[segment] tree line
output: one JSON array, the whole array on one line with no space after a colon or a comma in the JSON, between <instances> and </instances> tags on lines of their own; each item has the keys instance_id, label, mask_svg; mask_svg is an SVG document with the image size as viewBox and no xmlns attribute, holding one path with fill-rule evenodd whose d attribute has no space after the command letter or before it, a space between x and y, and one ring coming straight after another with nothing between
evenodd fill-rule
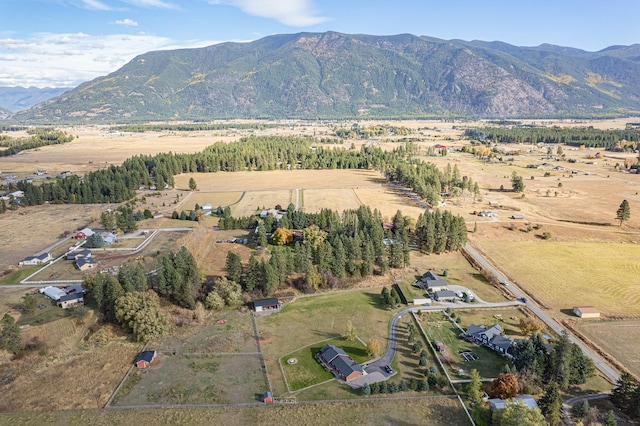
<instances>
[{"instance_id":1,"label":"tree line","mask_svg":"<svg viewBox=\"0 0 640 426\"><path fill-rule=\"evenodd\" d=\"M5 147L5 149L0 150L0 157L15 155L19 152L44 146L68 143L75 138L71 135L67 135L66 132L45 128L40 128L36 129L30 129L27 131L31 136L27 138L13 138L7 135L0 135L0 147Z\"/></svg>"},{"instance_id":2,"label":"tree line","mask_svg":"<svg viewBox=\"0 0 640 426\"><path fill-rule=\"evenodd\" d=\"M201 123L196 122L192 123L182 123L178 124L168 123L129 124L112 127L112 130L124 132L141 133L155 131L211 131L232 129L247 130L261 130L280 127L278 124L262 123Z\"/></svg>"},{"instance_id":3,"label":"tree line","mask_svg":"<svg viewBox=\"0 0 640 426\"><path fill-rule=\"evenodd\" d=\"M483 127L464 130L464 136L476 140L504 143L528 143L532 144L543 143L551 143L590 147L601 147L609 150L613 150L620 146L621 141L631 142L631 149L638 149L640 142L640 129L633 128L609 130L596 129L591 126L587 127L564 127L554 126L552 127Z\"/></svg>"},{"instance_id":4,"label":"tree line","mask_svg":"<svg viewBox=\"0 0 640 426\"><path fill-rule=\"evenodd\" d=\"M455 167L441 171L433 164L410 160L412 151L401 145L389 153L377 147L362 146L359 151L343 149L326 149L311 146L312 138L280 137L248 137L234 143L216 143L199 153L191 154L164 153L152 156L145 155L135 156L124 161L121 166L112 165L89 173L82 178L74 175L37 184L21 181L13 186L25 193L23 200L23 205L35 205L47 202L58 203L117 203L133 198L139 185L149 186L154 185L161 190L174 185L174 176L183 173L229 171L291 169L375 169L409 187L430 203L438 202L441 193L454 190L478 192L477 184L473 184L470 179L460 176Z\"/></svg>"}]
</instances>

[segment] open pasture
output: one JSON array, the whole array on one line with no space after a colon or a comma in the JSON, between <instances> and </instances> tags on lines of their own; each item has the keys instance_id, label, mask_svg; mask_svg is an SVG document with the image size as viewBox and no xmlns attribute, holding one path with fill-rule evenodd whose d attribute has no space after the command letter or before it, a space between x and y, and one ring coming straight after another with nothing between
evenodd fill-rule
<instances>
[{"instance_id":1,"label":"open pasture","mask_svg":"<svg viewBox=\"0 0 640 426\"><path fill-rule=\"evenodd\" d=\"M573 306L592 305L601 311L603 315L628 316L636 316L640 314L640 288L637 284L637 278L640 271L640 246L635 244L619 244L599 242L578 242L526 241L519 242L482 240L477 243L485 254L522 288L533 294L544 304L559 314L563 311L568 316Z\"/></svg>"},{"instance_id":2,"label":"open pasture","mask_svg":"<svg viewBox=\"0 0 640 426\"><path fill-rule=\"evenodd\" d=\"M196 191L191 194L183 207L185 210L194 208L195 204L199 204L201 206L206 203L211 204L212 208L215 209L219 206L223 207L232 206L237 203L242 199L244 194L242 191L204 192Z\"/></svg>"},{"instance_id":3,"label":"open pasture","mask_svg":"<svg viewBox=\"0 0 640 426\"><path fill-rule=\"evenodd\" d=\"M428 424L434 426L468 426L470 421L456 398L438 398L388 401L372 398L368 401L286 405L274 404L270 406L222 407L154 408L144 408L132 410L91 410L57 411L42 413L20 413L0 414L0 421L9 424L21 425L34 424L61 424L75 426L90 424L98 426L120 424L152 424L167 425L172 424L207 425L222 423L229 426L260 425L272 425L275 418L279 424L284 426L314 423L331 424L378 425L401 424L423 424L428 418Z\"/></svg>"},{"instance_id":4,"label":"open pasture","mask_svg":"<svg viewBox=\"0 0 640 426\"><path fill-rule=\"evenodd\" d=\"M640 358L638 350L638 341L640 341L640 321L636 320L632 321L582 321L577 324L578 329L587 337L601 348L612 356L637 376L640 376Z\"/></svg>"},{"instance_id":5,"label":"open pasture","mask_svg":"<svg viewBox=\"0 0 640 426\"><path fill-rule=\"evenodd\" d=\"M225 404L257 402L267 389L267 382L264 373L250 314L241 313L236 310L226 310L218 313L205 324L177 330L171 335L152 342L147 346L158 351L158 358L149 368L143 371L135 369L130 373L125 383L114 399L114 405L213 404Z\"/></svg>"}]
</instances>

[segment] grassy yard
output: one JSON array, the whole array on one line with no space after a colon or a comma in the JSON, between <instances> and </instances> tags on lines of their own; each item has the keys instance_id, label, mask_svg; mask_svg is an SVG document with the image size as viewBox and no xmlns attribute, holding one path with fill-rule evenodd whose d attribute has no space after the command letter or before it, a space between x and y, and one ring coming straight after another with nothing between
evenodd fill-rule
<instances>
[{"instance_id":1,"label":"grassy yard","mask_svg":"<svg viewBox=\"0 0 640 426\"><path fill-rule=\"evenodd\" d=\"M38 271L43 266L39 265L30 266L22 267L19 269L3 278L2 281L4 284L11 285L19 284L21 280Z\"/></svg>"},{"instance_id":2,"label":"grassy yard","mask_svg":"<svg viewBox=\"0 0 640 426\"><path fill-rule=\"evenodd\" d=\"M460 317L460 321L459 325L465 330L472 324L478 325L483 324L489 326L494 324L498 324L502 327L504 334L509 337L516 338L527 337L522 334L519 325L520 318L526 317L524 313L516 307L511 308L495 309L480 309L458 310L455 311L456 316ZM541 332L548 334L544 328Z\"/></svg>"},{"instance_id":3,"label":"grassy yard","mask_svg":"<svg viewBox=\"0 0 640 426\"><path fill-rule=\"evenodd\" d=\"M533 293L544 304L557 312L569 315L573 306L589 305L598 308L603 314L636 316L640 315L640 286L636 285L640 266L640 245L597 242L568 242L534 241L512 242L502 241L498 243L482 241L479 245L500 268L523 288Z\"/></svg>"},{"instance_id":4,"label":"grassy yard","mask_svg":"<svg viewBox=\"0 0 640 426\"><path fill-rule=\"evenodd\" d=\"M342 349L358 363L362 363L369 359L366 352L366 348L358 340L350 341L341 338L316 343L284 356L280 360L282 366L291 390L295 391L333 378L335 376L330 372L326 371L316 359L315 355L319 352L321 348L328 344L332 344ZM287 361L291 359L297 360L293 365Z\"/></svg>"},{"instance_id":5,"label":"grassy yard","mask_svg":"<svg viewBox=\"0 0 640 426\"><path fill-rule=\"evenodd\" d=\"M434 313L423 314L420 319L425 331L432 342L442 342L446 347L446 352L438 355L443 361L446 368L449 368L449 373L452 379L461 378L468 378L468 373L473 369L477 369L482 378L490 378L497 377L501 369L508 361L489 348L478 346L459 337L461 332L459 328L446 319L444 314L440 312ZM471 361L465 361L463 357L459 355L459 351L471 351L478 359ZM464 374L458 374L458 369L464 369Z\"/></svg>"},{"instance_id":6,"label":"grassy yard","mask_svg":"<svg viewBox=\"0 0 640 426\"><path fill-rule=\"evenodd\" d=\"M35 297L37 298L38 306L43 305L46 307L42 308L36 307L31 313L25 314L23 313L17 321L18 325L26 325L35 326L44 324L63 318L69 317L71 314L70 310L63 309L57 306L55 302L38 293Z\"/></svg>"},{"instance_id":7,"label":"grassy yard","mask_svg":"<svg viewBox=\"0 0 640 426\"><path fill-rule=\"evenodd\" d=\"M365 341L375 337L381 343L382 351L386 349L388 338L388 323L393 313L382 306L378 289L345 292L300 298L286 306L279 312L258 320L258 328L260 332L265 359L275 395L284 394L287 390L277 360L284 356L300 350L304 353L306 347L328 339L334 339L345 331L347 321L352 321L359 338ZM362 349L358 348L352 354L357 361L362 360ZM298 358L305 359L304 355Z\"/></svg>"}]
</instances>

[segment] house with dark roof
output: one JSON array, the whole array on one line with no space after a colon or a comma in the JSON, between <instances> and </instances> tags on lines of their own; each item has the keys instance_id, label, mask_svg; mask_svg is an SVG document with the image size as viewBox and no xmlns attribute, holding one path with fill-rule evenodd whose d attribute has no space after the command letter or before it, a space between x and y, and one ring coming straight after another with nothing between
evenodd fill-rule
<instances>
[{"instance_id":1,"label":"house with dark roof","mask_svg":"<svg viewBox=\"0 0 640 426\"><path fill-rule=\"evenodd\" d=\"M457 296L455 292L448 290L441 290L433 293L433 296L434 300L441 302L454 302L457 300Z\"/></svg>"},{"instance_id":2,"label":"house with dark roof","mask_svg":"<svg viewBox=\"0 0 640 426\"><path fill-rule=\"evenodd\" d=\"M466 332L462 333L462 337L469 341L473 342L477 344L486 346L505 356L511 356L510 350L514 344L513 339L502 335L503 330L501 326L497 324L488 327L484 325L479 325L471 324Z\"/></svg>"},{"instance_id":3,"label":"house with dark roof","mask_svg":"<svg viewBox=\"0 0 640 426\"><path fill-rule=\"evenodd\" d=\"M93 268L98 265L97 264L97 263L93 257L78 257L74 262L74 264L78 270L83 271L85 271Z\"/></svg>"},{"instance_id":4,"label":"house with dark roof","mask_svg":"<svg viewBox=\"0 0 640 426\"><path fill-rule=\"evenodd\" d=\"M136 367L141 368L147 368L150 364L155 358L156 354L156 351L142 351L136 359L135 363Z\"/></svg>"},{"instance_id":5,"label":"house with dark roof","mask_svg":"<svg viewBox=\"0 0 640 426\"><path fill-rule=\"evenodd\" d=\"M67 253L66 254L66 259L74 261L82 257L87 258L89 258L93 256L91 250L87 249L82 249L84 250L76 251L71 251Z\"/></svg>"},{"instance_id":6,"label":"house with dark roof","mask_svg":"<svg viewBox=\"0 0 640 426\"><path fill-rule=\"evenodd\" d=\"M349 381L366 374L361 365L357 363L340 348L333 345L325 345L316 356L317 360L329 371L333 373L338 378L345 381Z\"/></svg>"},{"instance_id":7,"label":"house with dark roof","mask_svg":"<svg viewBox=\"0 0 640 426\"><path fill-rule=\"evenodd\" d=\"M271 298L267 299L262 299L253 301L254 311L257 312L261 312L269 310L274 310L281 309L282 305L277 298Z\"/></svg>"},{"instance_id":8,"label":"house with dark roof","mask_svg":"<svg viewBox=\"0 0 640 426\"><path fill-rule=\"evenodd\" d=\"M420 279L416 284L421 287L430 292L435 292L445 290L447 289L447 282L435 274L431 271L427 271Z\"/></svg>"},{"instance_id":9,"label":"house with dark roof","mask_svg":"<svg viewBox=\"0 0 640 426\"><path fill-rule=\"evenodd\" d=\"M64 309L80 306L84 305L84 292L73 292L60 297L57 302L57 305Z\"/></svg>"}]
</instances>

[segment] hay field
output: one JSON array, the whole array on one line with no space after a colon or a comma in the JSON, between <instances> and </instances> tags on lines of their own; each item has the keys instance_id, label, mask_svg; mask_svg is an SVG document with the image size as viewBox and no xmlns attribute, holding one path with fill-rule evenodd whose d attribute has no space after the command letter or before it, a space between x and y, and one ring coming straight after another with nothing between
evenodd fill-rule
<instances>
[{"instance_id":1,"label":"hay field","mask_svg":"<svg viewBox=\"0 0 640 426\"><path fill-rule=\"evenodd\" d=\"M634 374L640 377L640 355L638 351L638 341L640 341L640 322L636 321L618 321L614 322L608 321L580 321L578 325L579 330L600 347L610 354Z\"/></svg>"},{"instance_id":2,"label":"hay field","mask_svg":"<svg viewBox=\"0 0 640 426\"><path fill-rule=\"evenodd\" d=\"M533 294L546 305L560 315L560 310L571 310L573 306L584 305L593 305L605 315L620 316L640 316L640 287L637 283L640 272L640 245L597 242L579 242L525 241L518 242L502 241L497 242L484 240L477 243L483 252L503 271L520 286Z\"/></svg>"},{"instance_id":3,"label":"hay field","mask_svg":"<svg viewBox=\"0 0 640 426\"><path fill-rule=\"evenodd\" d=\"M232 215L237 216L251 216L255 214L257 210L262 209L262 207L269 209L279 204L284 208L286 208L293 198L293 202L295 205L295 196L291 196L294 191L286 190L273 190L255 191L246 191L237 204L231 206Z\"/></svg>"},{"instance_id":4,"label":"hay field","mask_svg":"<svg viewBox=\"0 0 640 426\"><path fill-rule=\"evenodd\" d=\"M214 210L218 206L224 207L238 203L243 196L243 192L239 191L223 192L204 192L196 191L191 194L183 207L191 209L197 204L201 206L206 203L210 203Z\"/></svg>"}]
</instances>

